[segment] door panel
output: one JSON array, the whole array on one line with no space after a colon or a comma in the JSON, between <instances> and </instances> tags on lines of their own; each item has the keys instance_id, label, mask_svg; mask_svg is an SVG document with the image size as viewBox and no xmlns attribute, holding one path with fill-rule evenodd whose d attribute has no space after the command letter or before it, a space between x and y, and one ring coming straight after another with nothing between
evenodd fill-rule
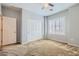
<instances>
[{"instance_id":1,"label":"door panel","mask_svg":"<svg viewBox=\"0 0 79 59\"><path fill-rule=\"evenodd\" d=\"M3 45L12 44L12 43L16 43L16 18L7 17L3 17Z\"/></svg>"},{"instance_id":2,"label":"door panel","mask_svg":"<svg viewBox=\"0 0 79 59\"><path fill-rule=\"evenodd\" d=\"M0 17L0 46L1 44L1 15Z\"/></svg>"}]
</instances>

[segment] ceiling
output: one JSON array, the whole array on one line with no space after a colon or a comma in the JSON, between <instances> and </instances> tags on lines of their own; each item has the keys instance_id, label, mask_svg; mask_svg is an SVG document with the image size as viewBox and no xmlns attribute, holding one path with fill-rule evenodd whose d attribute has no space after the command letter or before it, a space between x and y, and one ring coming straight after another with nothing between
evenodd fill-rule
<instances>
[{"instance_id":1,"label":"ceiling","mask_svg":"<svg viewBox=\"0 0 79 59\"><path fill-rule=\"evenodd\" d=\"M76 4L72 3L51 3L55 6L53 7L49 7L53 9L53 11L51 11L48 9L45 10L41 9L43 7L43 3L9 3L6 5L9 5L17 7L28 10L37 14L44 16L48 16L56 13L64 10Z\"/></svg>"}]
</instances>

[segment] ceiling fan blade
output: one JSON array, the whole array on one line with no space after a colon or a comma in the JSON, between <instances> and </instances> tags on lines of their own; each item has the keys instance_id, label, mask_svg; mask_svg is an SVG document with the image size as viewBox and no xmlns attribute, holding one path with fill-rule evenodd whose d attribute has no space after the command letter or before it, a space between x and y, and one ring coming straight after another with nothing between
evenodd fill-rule
<instances>
[{"instance_id":1,"label":"ceiling fan blade","mask_svg":"<svg viewBox=\"0 0 79 59\"><path fill-rule=\"evenodd\" d=\"M54 5L50 3L49 4L48 2L49 6L53 7Z\"/></svg>"}]
</instances>

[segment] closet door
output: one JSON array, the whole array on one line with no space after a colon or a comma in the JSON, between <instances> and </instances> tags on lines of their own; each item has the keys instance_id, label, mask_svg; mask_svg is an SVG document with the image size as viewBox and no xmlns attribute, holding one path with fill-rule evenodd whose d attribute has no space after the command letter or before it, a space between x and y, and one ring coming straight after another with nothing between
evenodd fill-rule
<instances>
[{"instance_id":1,"label":"closet door","mask_svg":"<svg viewBox=\"0 0 79 59\"><path fill-rule=\"evenodd\" d=\"M9 44L16 43L16 18L6 17L4 15L3 20L3 45L8 45Z\"/></svg>"},{"instance_id":2,"label":"closet door","mask_svg":"<svg viewBox=\"0 0 79 59\"><path fill-rule=\"evenodd\" d=\"M0 46L1 44L1 15L0 17Z\"/></svg>"}]
</instances>

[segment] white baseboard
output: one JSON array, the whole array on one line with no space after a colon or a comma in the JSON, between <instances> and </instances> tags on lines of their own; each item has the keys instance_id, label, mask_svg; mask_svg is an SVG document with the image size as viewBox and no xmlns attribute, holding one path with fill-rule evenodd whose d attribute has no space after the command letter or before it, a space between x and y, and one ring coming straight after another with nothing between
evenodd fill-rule
<instances>
[{"instance_id":1,"label":"white baseboard","mask_svg":"<svg viewBox=\"0 0 79 59\"><path fill-rule=\"evenodd\" d=\"M34 39L27 40L24 42L22 42L22 44L26 44L31 42L34 41L41 40L42 38L43 37L38 37L36 38L32 38Z\"/></svg>"},{"instance_id":2,"label":"white baseboard","mask_svg":"<svg viewBox=\"0 0 79 59\"><path fill-rule=\"evenodd\" d=\"M79 44L72 43L68 43L68 45L75 46L75 47L79 47Z\"/></svg>"}]
</instances>

